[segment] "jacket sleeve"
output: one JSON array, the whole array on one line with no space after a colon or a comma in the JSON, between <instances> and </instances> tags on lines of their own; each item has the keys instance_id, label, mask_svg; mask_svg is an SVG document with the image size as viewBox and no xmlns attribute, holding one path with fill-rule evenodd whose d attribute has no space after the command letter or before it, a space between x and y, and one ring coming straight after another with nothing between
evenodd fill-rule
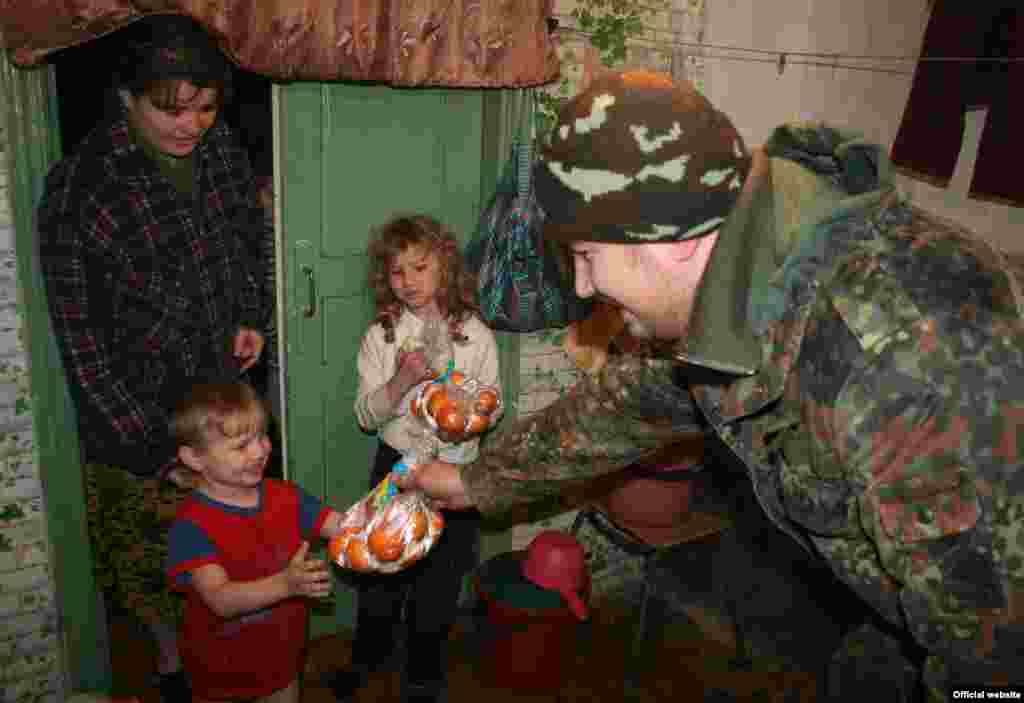
<instances>
[{"instance_id":1,"label":"jacket sleeve","mask_svg":"<svg viewBox=\"0 0 1024 703\"><path fill-rule=\"evenodd\" d=\"M585 376L562 398L535 415L503 427L485 442L478 460L462 468L462 479L477 508L483 513L496 514L579 489L591 479L626 467L688 433L702 432L688 391L674 382L673 364L669 361L617 355L595 376Z\"/></svg>"},{"instance_id":2,"label":"jacket sleeve","mask_svg":"<svg viewBox=\"0 0 1024 703\"><path fill-rule=\"evenodd\" d=\"M104 265L107 254L101 243L116 238L117 228L109 211L100 204L94 195L72 191L57 173L52 177L39 209L38 227L40 260L53 328L82 428L91 435L86 439L94 460L105 461L142 475L151 475L169 470L176 464L176 447L169 437L167 412L157 396L148 392L140 362L130 351L114 348L109 342L109 303L95 295L94 279L108 270Z\"/></svg>"},{"instance_id":3,"label":"jacket sleeve","mask_svg":"<svg viewBox=\"0 0 1024 703\"><path fill-rule=\"evenodd\" d=\"M264 209L259 203L259 195L255 180L251 179L249 206L246 211L246 226L239 236L245 239L246 251L249 256L249 263L245 285L245 293L242 298L243 303L240 315L240 324L263 333L270 327L271 317L274 313L273 307L274 293L272 289L273 273L271 269L273 262L271 255L274 235L272 221L267 219Z\"/></svg>"},{"instance_id":4,"label":"jacket sleeve","mask_svg":"<svg viewBox=\"0 0 1024 703\"><path fill-rule=\"evenodd\" d=\"M852 509L857 521L837 534L813 536L816 545L835 571L868 602L874 604L890 621L904 624L913 637L929 651L929 677L939 676L942 689L950 678L964 675L981 683L993 683L1012 671L1020 652L1009 635L1022 632L1022 616L1012 610L1013 581L1024 575L1024 571L1003 551L1018 533L1022 512L999 506L1000 498L1020 502L1009 476L1019 472L1020 460L1003 463L1000 445L1008 435L999 431L1000 420L986 416L979 405L971 415L945 389L892 368L872 368L873 378L847 390L832 422L833 436L839 439L837 455L843 458L848 475L855 477ZM786 495L789 505L810 506L824 494L807 489ZM997 443L982 454L973 452L979 439L990 436ZM1019 397L1012 406L1024 417L1024 401ZM812 485L791 474L791 485ZM947 377L955 386L957 371L950 369ZM1003 465L998 470L985 455Z\"/></svg>"},{"instance_id":5,"label":"jacket sleeve","mask_svg":"<svg viewBox=\"0 0 1024 703\"><path fill-rule=\"evenodd\" d=\"M853 258L829 283L828 296L819 302L802 345L799 380L789 388L790 398L799 398L806 431L798 439L806 452L788 451L781 479L788 516L804 526L834 572L894 624L904 628L928 651L927 682L961 680L982 684L1018 678L1024 614L1016 604L1024 578L1024 562L1011 544L1021 544L1022 456L1018 444L1024 422L1024 387L1010 380L1024 378L1024 330L1007 280L982 268L965 254L954 259L924 243L941 230L930 225L900 259ZM955 289L930 283L955 276L972 283Z\"/></svg>"},{"instance_id":6,"label":"jacket sleeve","mask_svg":"<svg viewBox=\"0 0 1024 703\"><path fill-rule=\"evenodd\" d=\"M364 335L357 357L357 366L359 382L354 408L354 412L361 429L368 432L375 432L394 416L393 408L389 407L389 400L384 386L390 379L394 371L385 367L385 360L381 341L376 334L377 328L371 327Z\"/></svg>"}]
</instances>

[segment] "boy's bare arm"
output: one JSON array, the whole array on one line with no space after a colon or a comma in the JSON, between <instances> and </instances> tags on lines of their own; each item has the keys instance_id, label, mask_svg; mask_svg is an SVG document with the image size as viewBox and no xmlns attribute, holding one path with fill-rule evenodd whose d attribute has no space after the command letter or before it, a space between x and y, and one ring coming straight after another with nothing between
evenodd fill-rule
<instances>
[{"instance_id":1,"label":"boy's bare arm","mask_svg":"<svg viewBox=\"0 0 1024 703\"><path fill-rule=\"evenodd\" d=\"M326 563L322 560L307 558L309 543L304 541L285 569L269 577L251 581L231 581L221 565L209 564L192 571L193 584L206 604L220 617L229 618L271 606L290 597L324 597L330 593L331 581Z\"/></svg>"}]
</instances>

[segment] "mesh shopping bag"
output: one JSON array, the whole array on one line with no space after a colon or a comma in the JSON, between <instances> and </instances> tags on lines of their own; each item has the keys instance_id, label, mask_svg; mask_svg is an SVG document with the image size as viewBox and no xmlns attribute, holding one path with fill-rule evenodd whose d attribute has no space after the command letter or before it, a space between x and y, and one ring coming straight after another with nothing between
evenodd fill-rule
<instances>
[{"instance_id":1,"label":"mesh shopping bag","mask_svg":"<svg viewBox=\"0 0 1024 703\"><path fill-rule=\"evenodd\" d=\"M479 302L483 320L494 330L523 333L564 326L588 316L592 305L575 294L568 258L560 252L557 245L546 241L542 236L545 216L534 194L531 177L533 160L530 140L522 134L513 140L511 159L507 163L495 194L480 218L476 234L466 251L467 265L477 273Z\"/></svg>"}]
</instances>

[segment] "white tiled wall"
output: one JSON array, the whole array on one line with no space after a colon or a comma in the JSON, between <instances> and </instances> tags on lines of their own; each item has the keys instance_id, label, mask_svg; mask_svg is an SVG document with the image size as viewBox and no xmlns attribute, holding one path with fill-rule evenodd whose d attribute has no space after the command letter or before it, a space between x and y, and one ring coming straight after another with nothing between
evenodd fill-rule
<instances>
[{"instance_id":1,"label":"white tiled wall","mask_svg":"<svg viewBox=\"0 0 1024 703\"><path fill-rule=\"evenodd\" d=\"M706 95L731 118L750 145L763 143L776 125L796 119L816 119L856 129L888 149L895 138L911 87L915 61L898 57L914 57L920 50L931 0L849 2L845 0L779 0L767 4L744 0L714 0L708 3L707 44L770 51L765 55L743 54L743 59L720 58L729 52L709 49L705 67ZM967 198L967 191L984 119L983 112L968 113L960 160L949 188L942 189L901 177L897 180L904 192L924 208L957 221L1011 252L1024 252L1024 210ZM836 64L858 68L831 68L829 58L800 57L797 52L834 53ZM775 60L783 52L790 52L788 65L781 73ZM827 65L799 65L799 61L819 61ZM767 62L750 59L767 58Z\"/></svg>"}]
</instances>

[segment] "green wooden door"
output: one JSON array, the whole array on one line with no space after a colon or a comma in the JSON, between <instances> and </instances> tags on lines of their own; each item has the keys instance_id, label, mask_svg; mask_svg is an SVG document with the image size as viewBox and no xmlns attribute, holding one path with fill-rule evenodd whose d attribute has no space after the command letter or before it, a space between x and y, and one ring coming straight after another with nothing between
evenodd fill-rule
<instances>
[{"instance_id":1,"label":"green wooden door","mask_svg":"<svg viewBox=\"0 0 1024 703\"><path fill-rule=\"evenodd\" d=\"M87 531L81 464L73 408L47 310L41 273L36 257L35 208L43 192L46 173L60 156L54 76L52 67L29 70L14 68L7 56L0 59L0 121L9 154L7 164L16 239L19 310L25 324L23 340L30 358L29 370L35 447L45 500L51 572L56 582L65 680L70 690L108 691L112 681L101 601L96 588Z\"/></svg>"},{"instance_id":2,"label":"green wooden door","mask_svg":"<svg viewBox=\"0 0 1024 703\"><path fill-rule=\"evenodd\" d=\"M286 391L287 472L290 478L342 511L365 494L375 439L360 432L352 411L357 385L356 357L361 339L372 317L365 252L370 230L398 213L428 213L451 225L464 237L472 233L480 213L483 158L484 92L471 90L405 89L366 85L305 83L281 87L278 98L279 157L285 314L284 336ZM339 580L333 616L314 615L313 636L353 624L354 592Z\"/></svg>"}]
</instances>

